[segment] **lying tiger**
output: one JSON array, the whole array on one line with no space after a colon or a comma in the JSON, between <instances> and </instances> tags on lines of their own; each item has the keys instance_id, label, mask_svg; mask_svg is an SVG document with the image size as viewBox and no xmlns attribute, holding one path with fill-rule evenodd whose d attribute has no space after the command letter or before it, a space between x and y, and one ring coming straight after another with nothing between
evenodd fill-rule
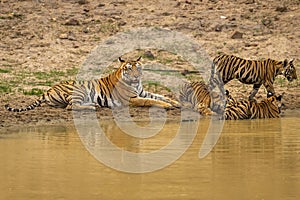
<instances>
[{"instance_id":1,"label":"lying tiger","mask_svg":"<svg viewBox=\"0 0 300 200\"><path fill-rule=\"evenodd\" d=\"M96 106L103 107L115 107L127 105L146 107L154 106L168 109L180 106L179 102L176 101L158 94L151 93L144 90L141 82L142 72L142 63L140 62L141 56L136 60L126 61L119 57L120 66L116 71L103 78L87 81L65 81L53 86L32 104L24 108L13 108L8 105L4 105L8 111L19 112L31 110L43 103L53 107L65 108L69 110L95 110Z\"/></svg>"},{"instance_id":2,"label":"lying tiger","mask_svg":"<svg viewBox=\"0 0 300 200\"><path fill-rule=\"evenodd\" d=\"M220 86L219 82L223 81L223 85L234 79L238 79L241 83L248 84L253 84L253 88L249 96L249 100L253 100L259 89L263 84L266 89L268 94L269 93L275 94L275 92L273 84L276 76L280 75L284 75L287 79L290 82L298 78L297 77L296 70L293 63L293 59L289 61L286 59L283 61L278 61L270 59L266 59L261 61L253 60L247 60L236 56L224 54L217 56L213 59L211 74L210 83L213 89L216 85Z\"/></svg>"},{"instance_id":3,"label":"lying tiger","mask_svg":"<svg viewBox=\"0 0 300 200\"><path fill-rule=\"evenodd\" d=\"M210 92L209 87L202 81L196 81L198 82L193 82L184 84L181 89L180 92L179 98L182 103L187 102L191 103L192 105L193 110L198 112L202 115L211 115L215 113L221 114L224 110L226 102L226 96L224 96L224 97L219 94L215 92Z\"/></svg>"},{"instance_id":4,"label":"lying tiger","mask_svg":"<svg viewBox=\"0 0 300 200\"><path fill-rule=\"evenodd\" d=\"M281 101L282 95L275 97L272 93L268 93L268 97L258 104L256 101L250 100L246 100L238 101L230 95L227 89L225 93L225 97L222 97L221 95L214 92L210 92L208 85L203 82L193 82L189 83L186 83L181 89L179 98L181 102L190 102L194 110L198 112L202 115L211 115L215 113L222 114L226 120L230 120L264 118L275 118L279 117L280 111L282 105Z\"/></svg>"},{"instance_id":5,"label":"lying tiger","mask_svg":"<svg viewBox=\"0 0 300 200\"><path fill-rule=\"evenodd\" d=\"M267 98L258 103L255 101L246 100L238 101L234 101L228 102L225 109L224 118L227 120L241 120L245 119L266 118L278 118L281 112L282 102L281 104L282 95L276 96L269 92Z\"/></svg>"}]
</instances>

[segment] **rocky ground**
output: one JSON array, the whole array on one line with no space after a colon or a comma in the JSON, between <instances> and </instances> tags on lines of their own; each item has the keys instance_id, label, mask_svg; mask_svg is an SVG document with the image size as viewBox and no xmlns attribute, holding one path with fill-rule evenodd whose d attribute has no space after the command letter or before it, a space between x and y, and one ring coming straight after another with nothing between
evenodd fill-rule
<instances>
[{"instance_id":1,"label":"rocky ground","mask_svg":"<svg viewBox=\"0 0 300 200\"><path fill-rule=\"evenodd\" d=\"M212 58L222 52L250 59L272 58L278 60L295 58L294 63L299 73L300 19L300 0L281 1L271 0L244 0L228 1L204 0L196 1L188 0L148 1L138 0L134 1L122 0L111 1L107 0L98 1L86 0L55 1L45 0L0 0L0 123L0 127L10 127L16 124L31 123L64 123L72 120L72 113L65 110L46 107L41 107L25 113L15 113L7 112L4 108L4 104L17 105L25 105L34 101L41 92L46 90L53 84L62 80L75 79L77 74L88 55L98 44L123 31L141 27L160 27L180 32L192 38L199 43L206 52L208 56ZM149 50L140 49L137 53L143 56L146 63L161 63L180 72L185 69L192 71L191 66L177 55L173 55L167 52L163 52L153 49L149 55ZM285 92L284 101L287 109L300 108L299 95L299 79L289 84L283 77L277 77L275 84L275 89L277 93ZM251 87L239 84L236 80L226 86L235 97L244 98L249 94ZM157 90L157 84L146 80L150 77L144 76L145 88L153 91ZM200 79L201 73L184 76L179 73L174 76L189 80ZM140 117L147 108L133 108L132 116ZM161 88L157 91L165 95L178 96L176 92ZM98 116L109 115L109 109L99 109ZM173 117L180 113L179 109L168 111L168 116ZM257 96L259 100L266 95L263 87ZM135 57L135 52L126 55Z\"/></svg>"}]
</instances>

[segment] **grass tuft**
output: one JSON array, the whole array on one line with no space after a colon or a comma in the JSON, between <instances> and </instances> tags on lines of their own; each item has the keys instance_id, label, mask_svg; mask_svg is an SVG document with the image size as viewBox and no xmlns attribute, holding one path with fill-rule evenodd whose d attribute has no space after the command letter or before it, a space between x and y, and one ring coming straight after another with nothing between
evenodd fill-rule
<instances>
[{"instance_id":1,"label":"grass tuft","mask_svg":"<svg viewBox=\"0 0 300 200\"><path fill-rule=\"evenodd\" d=\"M39 96L44 93L43 92L41 89L35 88L30 89L32 90L27 91L23 90L23 94L26 95L35 95Z\"/></svg>"}]
</instances>

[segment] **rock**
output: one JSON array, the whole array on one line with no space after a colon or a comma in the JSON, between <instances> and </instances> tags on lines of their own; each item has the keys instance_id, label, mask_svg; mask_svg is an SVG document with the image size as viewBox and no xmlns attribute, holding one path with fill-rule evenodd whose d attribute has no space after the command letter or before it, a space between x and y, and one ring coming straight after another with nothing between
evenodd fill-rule
<instances>
[{"instance_id":1,"label":"rock","mask_svg":"<svg viewBox=\"0 0 300 200\"><path fill-rule=\"evenodd\" d=\"M154 59L155 57L151 51L149 50L148 50L144 52L144 57L148 58L149 59Z\"/></svg>"},{"instance_id":2,"label":"rock","mask_svg":"<svg viewBox=\"0 0 300 200\"><path fill-rule=\"evenodd\" d=\"M106 4L100 3L99 3L97 7L104 7L105 5Z\"/></svg>"},{"instance_id":3,"label":"rock","mask_svg":"<svg viewBox=\"0 0 300 200\"><path fill-rule=\"evenodd\" d=\"M165 16L169 16L173 14L169 12L168 12L164 12L160 15Z\"/></svg>"},{"instance_id":4,"label":"rock","mask_svg":"<svg viewBox=\"0 0 300 200\"><path fill-rule=\"evenodd\" d=\"M189 72L189 70L185 69L181 70L180 73L184 76L186 76Z\"/></svg>"},{"instance_id":5,"label":"rock","mask_svg":"<svg viewBox=\"0 0 300 200\"><path fill-rule=\"evenodd\" d=\"M268 18L265 18L261 20L262 24L266 26L268 26L272 24L272 20Z\"/></svg>"},{"instance_id":6,"label":"rock","mask_svg":"<svg viewBox=\"0 0 300 200\"><path fill-rule=\"evenodd\" d=\"M255 2L255 0L246 0L245 3L246 4L254 4Z\"/></svg>"},{"instance_id":7,"label":"rock","mask_svg":"<svg viewBox=\"0 0 300 200\"><path fill-rule=\"evenodd\" d=\"M73 18L68 20L65 22L65 25L71 26L75 26L80 25L79 21L76 19Z\"/></svg>"},{"instance_id":8,"label":"rock","mask_svg":"<svg viewBox=\"0 0 300 200\"><path fill-rule=\"evenodd\" d=\"M232 34L231 39L242 39L243 35L244 34L238 31L236 31Z\"/></svg>"},{"instance_id":9,"label":"rock","mask_svg":"<svg viewBox=\"0 0 300 200\"><path fill-rule=\"evenodd\" d=\"M277 7L276 7L275 11L282 12L287 12L288 10L289 9L285 6L281 6L283 7L279 6Z\"/></svg>"},{"instance_id":10,"label":"rock","mask_svg":"<svg viewBox=\"0 0 300 200\"><path fill-rule=\"evenodd\" d=\"M73 48L79 48L79 45L75 43L73 44Z\"/></svg>"},{"instance_id":11,"label":"rock","mask_svg":"<svg viewBox=\"0 0 300 200\"><path fill-rule=\"evenodd\" d=\"M63 33L59 35L59 38L62 39L68 39L68 34L64 33Z\"/></svg>"},{"instance_id":12,"label":"rock","mask_svg":"<svg viewBox=\"0 0 300 200\"><path fill-rule=\"evenodd\" d=\"M85 28L83 30L84 33L89 33L90 31L89 27Z\"/></svg>"},{"instance_id":13,"label":"rock","mask_svg":"<svg viewBox=\"0 0 300 200\"><path fill-rule=\"evenodd\" d=\"M76 41L76 38L72 35L68 35L68 38L67 39L72 41Z\"/></svg>"},{"instance_id":14,"label":"rock","mask_svg":"<svg viewBox=\"0 0 300 200\"><path fill-rule=\"evenodd\" d=\"M87 4L90 3L86 0L77 0L77 3L81 5Z\"/></svg>"},{"instance_id":15,"label":"rock","mask_svg":"<svg viewBox=\"0 0 300 200\"><path fill-rule=\"evenodd\" d=\"M224 26L222 25L218 25L220 24L216 25L214 28L214 31L219 32L221 32Z\"/></svg>"},{"instance_id":16,"label":"rock","mask_svg":"<svg viewBox=\"0 0 300 200\"><path fill-rule=\"evenodd\" d=\"M246 42L245 47L257 47L259 45L255 43L247 43Z\"/></svg>"},{"instance_id":17,"label":"rock","mask_svg":"<svg viewBox=\"0 0 300 200\"><path fill-rule=\"evenodd\" d=\"M123 26L127 24L125 21L120 21L118 24L118 26Z\"/></svg>"},{"instance_id":18,"label":"rock","mask_svg":"<svg viewBox=\"0 0 300 200\"><path fill-rule=\"evenodd\" d=\"M60 40L61 39L65 39L73 41L76 41L75 35L71 32L67 33L63 33L58 36Z\"/></svg>"}]
</instances>

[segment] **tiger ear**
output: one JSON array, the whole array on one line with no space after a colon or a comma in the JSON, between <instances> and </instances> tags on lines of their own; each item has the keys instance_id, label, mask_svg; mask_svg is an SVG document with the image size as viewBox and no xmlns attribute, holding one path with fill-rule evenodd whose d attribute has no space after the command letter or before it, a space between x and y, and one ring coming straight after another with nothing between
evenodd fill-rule
<instances>
[{"instance_id":1,"label":"tiger ear","mask_svg":"<svg viewBox=\"0 0 300 200\"><path fill-rule=\"evenodd\" d=\"M282 94L276 97L276 99L277 101L281 101L283 96L284 96L285 92L282 93Z\"/></svg>"},{"instance_id":2,"label":"tiger ear","mask_svg":"<svg viewBox=\"0 0 300 200\"><path fill-rule=\"evenodd\" d=\"M276 97L277 102L278 101L281 101L282 97L282 95L280 95Z\"/></svg>"},{"instance_id":3,"label":"tiger ear","mask_svg":"<svg viewBox=\"0 0 300 200\"><path fill-rule=\"evenodd\" d=\"M140 61L141 57L140 55L136 61Z\"/></svg>"},{"instance_id":4,"label":"tiger ear","mask_svg":"<svg viewBox=\"0 0 300 200\"><path fill-rule=\"evenodd\" d=\"M118 58L119 62L121 62L122 63L126 61L124 60L120 57Z\"/></svg>"},{"instance_id":5,"label":"tiger ear","mask_svg":"<svg viewBox=\"0 0 300 200\"><path fill-rule=\"evenodd\" d=\"M225 92L226 97L227 96L229 95L229 91L227 89Z\"/></svg>"},{"instance_id":6,"label":"tiger ear","mask_svg":"<svg viewBox=\"0 0 300 200\"><path fill-rule=\"evenodd\" d=\"M267 98L274 96L275 95L271 92L268 92L267 94Z\"/></svg>"},{"instance_id":7,"label":"tiger ear","mask_svg":"<svg viewBox=\"0 0 300 200\"><path fill-rule=\"evenodd\" d=\"M288 65L288 60L286 58L283 63L283 67L286 68Z\"/></svg>"},{"instance_id":8,"label":"tiger ear","mask_svg":"<svg viewBox=\"0 0 300 200\"><path fill-rule=\"evenodd\" d=\"M294 58L290 60L289 63L292 64L294 60Z\"/></svg>"}]
</instances>

